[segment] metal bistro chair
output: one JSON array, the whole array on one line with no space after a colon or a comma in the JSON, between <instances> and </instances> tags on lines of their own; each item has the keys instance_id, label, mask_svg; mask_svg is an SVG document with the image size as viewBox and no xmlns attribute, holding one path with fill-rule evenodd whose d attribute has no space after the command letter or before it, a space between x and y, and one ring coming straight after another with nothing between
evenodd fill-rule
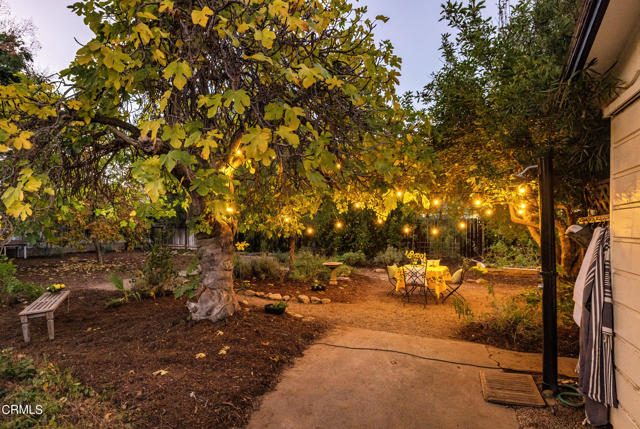
<instances>
[{"instance_id":1,"label":"metal bistro chair","mask_svg":"<svg viewBox=\"0 0 640 429\"><path fill-rule=\"evenodd\" d=\"M425 277L426 273L425 271L427 267L425 266L419 266L415 267L404 267L405 279L405 295L407 299L407 302L410 302L410 295L417 289L421 289L424 296L426 306L428 302L428 293L430 293Z\"/></svg>"},{"instance_id":2,"label":"metal bistro chair","mask_svg":"<svg viewBox=\"0 0 640 429\"><path fill-rule=\"evenodd\" d=\"M464 297L457 291L462 285L464 281L464 274L465 272L463 268L460 268L453 274L451 280L447 284L447 289L443 293L443 297L441 301L443 304L452 294L464 301Z\"/></svg>"},{"instance_id":3,"label":"metal bistro chair","mask_svg":"<svg viewBox=\"0 0 640 429\"><path fill-rule=\"evenodd\" d=\"M385 267L387 268L387 272L388 280L389 282L392 286L391 290L386 294L389 296L391 296L395 294L396 290L397 280L395 277L396 273L398 269L397 265L393 265Z\"/></svg>"}]
</instances>

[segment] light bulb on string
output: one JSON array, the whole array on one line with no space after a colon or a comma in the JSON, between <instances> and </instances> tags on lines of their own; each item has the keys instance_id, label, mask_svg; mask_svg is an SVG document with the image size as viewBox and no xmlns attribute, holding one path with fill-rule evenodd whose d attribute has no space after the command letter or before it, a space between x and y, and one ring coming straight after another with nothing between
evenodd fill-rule
<instances>
[{"instance_id":1,"label":"light bulb on string","mask_svg":"<svg viewBox=\"0 0 640 429\"><path fill-rule=\"evenodd\" d=\"M435 199L433 202L433 203L435 206L439 206L440 205L440 201L439 199Z\"/></svg>"},{"instance_id":2,"label":"light bulb on string","mask_svg":"<svg viewBox=\"0 0 640 429\"><path fill-rule=\"evenodd\" d=\"M485 213L486 213L487 216L491 216L493 212L492 211L491 209L487 209Z\"/></svg>"},{"instance_id":3,"label":"light bulb on string","mask_svg":"<svg viewBox=\"0 0 640 429\"><path fill-rule=\"evenodd\" d=\"M341 229L343 226L343 224L339 221L338 220L335 224L335 226L337 229Z\"/></svg>"},{"instance_id":4,"label":"light bulb on string","mask_svg":"<svg viewBox=\"0 0 640 429\"><path fill-rule=\"evenodd\" d=\"M336 169L340 170L342 167L341 162L340 164L339 162L335 164Z\"/></svg>"},{"instance_id":5,"label":"light bulb on string","mask_svg":"<svg viewBox=\"0 0 640 429\"><path fill-rule=\"evenodd\" d=\"M464 222L460 222L459 224L459 228L461 229L465 229L466 227L466 223Z\"/></svg>"},{"instance_id":6,"label":"light bulb on string","mask_svg":"<svg viewBox=\"0 0 640 429\"><path fill-rule=\"evenodd\" d=\"M518 189L518 191L521 195L526 193L526 187L522 186L521 185Z\"/></svg>"},{"instance_id":7,"label":"light bulb on string","mask_svg":"<svg viewBox=\"0 0 640 429\"><path fill-rule=\"evenodd\" d=\"M312 227L308 227L306 230L307 234L312 235L314 233L314 229Z\"/></svg>"},{"instance_id":8,"label":"light bulb on string","mask_svg":"<svg viewBox=\"0 0 640 429\"><path fill-rule=\"evenodd\" d=\"M378 224L383 224L383 220L382 218L378 218L377 221Z\"/></svg>"},{"instance_id":9,"label":"light bulb on string","mask_svg":"<svg viewBox=\"0 0 640 429\"><path fill-rule=\"evenodd\" d=\"M409 234L411 230L409 226L405 226L403 229L403 231L405 234Z\"/></svg>"},{"instance_id":10,"label":"light bulb on string","mask_svg":"<svg viewBox=\"0 0 640 429\"><path fill-rule=\"evenodd\" d=\"M525 209L526 207L526 203L521 203L520 206L521 209Z\"/></svg>"},{"instance_id":11,"label":"light bulb on string","mask_svg":"<svg viewBox=\"0 0 640 429\"><path fill-rule=\"evenodd\" d=\"M361 203L357 202L354 204L355 209L356 208L357 209L361 208Z\"/></svg>"},{"instance_id":12,"label":"light bulb on string","mask_svg":"<svg viewBox=\"0 0 640 429\"><path fill-rule=\"evenodd\" d=\"M482 203L480 199L476 199L474 202L474 203L476 206L480 206L481 204Z\"/></svg>"},{"instance_id":13,"label":"light bulb on string","mask_svg":"<svg viewBox=\"0 0 640 429\"><path fill-rule=\"evenodd\" d=\"M439 229L437 228L432 228L431 233L432 235L437 236L439 233Z\"/></svg>"}]
</instances>

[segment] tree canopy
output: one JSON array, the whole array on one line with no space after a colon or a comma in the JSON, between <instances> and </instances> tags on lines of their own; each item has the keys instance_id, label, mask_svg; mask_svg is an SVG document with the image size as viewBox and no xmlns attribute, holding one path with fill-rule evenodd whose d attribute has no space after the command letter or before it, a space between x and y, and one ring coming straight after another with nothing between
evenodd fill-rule
<instances>
[{"instance_id":1,"label":"tree canopy","mask_svg":"<svg viewBox=\"0 0 640 429\"><path fill-rule=\"evenodd\" d=\"M235 306L231 284L232 242L235 229L281 225L313 212L316 200L328 195L340 207L356 201L385 216L399 201L427 203L431 173L417 165L430 165L431 151L420 132L414 136L394 89L401 65L389 42L376 44L373 37L375 22L364 18L365 8L355 8L344 0L251 0L167 1L112 0L77 2L70 7L89 25L96 37L79 49L74 62L61 73L62 82L38 81L25 76L18 82L0 88L2 109L0 124L1 163L11 167L1 199L8 215L26 220L46 194L73 194L75 189L105 185L121 177L140 183L151 202L178 197L183 201L191 224L198 233L206 296L217 305L191 309L196 317L217 319L232 313ZM116 178L104 179L115 170Z\"/></svg>"}]
</instances>

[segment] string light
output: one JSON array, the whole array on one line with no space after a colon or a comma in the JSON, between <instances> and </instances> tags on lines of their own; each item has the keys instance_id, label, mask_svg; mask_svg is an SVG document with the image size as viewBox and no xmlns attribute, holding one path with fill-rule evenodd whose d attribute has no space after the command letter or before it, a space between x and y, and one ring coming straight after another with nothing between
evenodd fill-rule
<instances>
[{"instance_id":1,"label":"string light","mask_svg":"<svg viewBox=\"0 0 640 429\"><path fill-rule=\"evenodd\" d=\"M435 206L439 206L440 205L440 201L439 199L435 199L433 202L433 203Z\"/></svg>"},{"instance_id":2,"label":"string light","mask_svg":"<svg viewBox=\"0 0 640 429\"><path fill-rule=\"evenodd\" d=\"M310 235L314 233L314 229L312 227L308 227L306 231L308 235L309 234Z\"/></svg>"},{"instance_id":3,"label":"string light","mask_svg":"<svg viewBox=\"0 0 640 429\"><path fill-rule=\"evenodd\" d=\"M409 234L410 230L410 227L409 226L405 226L403 229L403 231L405 234Z\"/></svg>"},{"instance_id":4,"label":"string light","mask_svg":"<svg viewBox=\"0 0 640 429\"><path fill-rule=\"evenodd\" d=\"M397 197L402 197L403 194L402 191L398 190L396 193Z\"/></svg>"},{"instance_id":5,"label":"string light","mask_svg":"<svg viewBox=\"0 0 640 429\"><path fill-rule=\"evenodd\" d=\"M487 209L486 211L486 215L490 216L492 215L492 211L491 209Z\"/></svg>"},{"instance_id":6,"label":"string light","mask_svg":"<svg viewBox=\"0 0 640 429\"><path fill-rule=\"evenodd\" d=\"M526 192L526 188L524 186L520 186L518 189L518 192L521 194L525 194Z\"/></svg>"},{"instance_id":7,"label":"string light","mask_svg":"<svg viewBox=\"0 0 640 429\"><path fill-rule=\"evenodd\" d=\"M237 156L238 154L238 156L242 155L242 151L239 149L238 148L235 152Z\"/></svg>"},{"instance_id":8,"label":"string light","mask_svg":"<svg viewBox=\"0 0 640 429\"><path fill-rule=\"evenodd\" d=\"M433 228L431 231L432 235L436 236L437 234L438 236L439 232L438 228Z\"/></svg>"},{"instance_id":9,"label":"string light","mask_svg":"<svg viewBox=\"0 0 640 429\"><path fill-rule=\"evenodd\" d=\"M338 229L341 229L343 225L340 221L338 221L335 223L335 227Z\"/></svg>"},{"instance_id":10,"label":"string light","mask_svg":"<svg viewBox=\"0 0 640 429\"><path fill-rule=\"evenodd\" d=\"M383 219L382 218L378 218L377 221L378 224L382 224L383 223Z\"/></svg>"},{"instance_id":11,"label":"string light","mask_svg":"<svg viewBox=\"0 0 640 429\"><path fill-rule=\"evenodd\" d=\"M524 210L523 209L519 209L518 212L518 214L522 215L524 214Z\"/></svg>"},{"instance_id":12,"label":"string light","mask_svg":"<svg viewBox=\"0 0 640 429\"><path fill-rule=\"evenodd\" d=\"M362 206L361 205L358 201L357 203L354 204L356 205L354 205L356 209L358 209Z\"/></svg>"},{"instance_id":13,"label":"string light","mask_svg":"<svg viewBox=\"0 0 640 429\"><path fill-rule=\"evenodd\" d=\"M229 213L233 213L234 211L233 207L228 206L227 208L226 206L226 211Z\"/></svg>"},{"instance_id":14,"label":"string light","mask_svg":"<svg viewBox=\"0 0 640 429\"><path fill-rule=\"evenodd\" d=\"M465 229L466 227L466 226L465 222L460 222L459 226L461 230L462 229Z\"/></svg>"},{"instance_id":15,"label":"string light","mask_svg":"<svg viewBox=\"0 0 640 429\"><path fill-rule=\"evenodd\" d=\"M526 207L526 203L521 203L523 204L520 204L521 209L525 209Z\"/></svg>"},{"instance_id":16,"label":"string light","mask_svg":"<svg viewBox=\"0 0 640 429\"><path fill-rule=\"evenodd\" d=\"M284 221L285 223L289 223L290 222L290 218L289 217L285 217Z\"/></svg>"},{"instance_id":17,"label":"string light","mask_svg":"<svg viewBox=\"0 0 640 429\"><path fill-rule=\"evenodd\" d=\"M336 169L339 169L337 170L341 169L342 166L341 163L339 163L339 162L335 164Z\"/></svg>"},{"instance_id":18,"label":"string light","mask_svg":"<svg viewBox=\"0 0 640 429\"><path fill-rule=\"evenodd\" d=\"M474 202L474 203L476 206L480 206L481 205L481 201L480 199L476 199Z\"/></svg>"}]
</instances>

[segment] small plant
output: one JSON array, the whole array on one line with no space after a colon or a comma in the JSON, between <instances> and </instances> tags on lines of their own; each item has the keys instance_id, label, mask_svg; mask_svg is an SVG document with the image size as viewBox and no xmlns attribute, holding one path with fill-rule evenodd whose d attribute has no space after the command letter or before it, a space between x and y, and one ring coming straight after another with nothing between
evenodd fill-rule
<instances>
[{"instance_id":1,"label":"small plant","mask_svg":"<svg viewBox=\"0 0 640 429\"><path fill-rule=\"evenodd\" d=\"M33 283L26 283L19 280L14 276L17 270L13 262L4 255L0 255L0 304L5 305L9 305L21 302L27 302L32 301L41 296L44 291L43 288Z\"/></svg>"},{"instance_id":2,"label":"small plant","mask_svg":"<svg viewBox=\"0 0 640 429\"><path fill-rule=\"evenodd\" d=\"M157 244L152 247L151 251L147 257L142 272L142 277L135 283L134 290L142 296L149 296L153 297L166 294L174 289L178 282L178 274L174 266L171 252L168 247Z\"/></svg>"},{"instance_id":3,"label":"small plant","mask_svg":"<svg viewBox=\"0 0 640 429\"><path fill-rule=\"evenodd\" d=\"M173 290L174 298L178 299L185 295L189 298L192 298L197 290L200 284L201 279L200 276L196 271L198 263L198 260L194 258L191 260L186 272L187 277L184 282Z\"/></svg>"},{"instance_id":4,"label":"small plant","mask_svg":"<svg viewBox=\"0 0 640 429\"><path fill-rule=\"evenodd\" d=\"M476 274L480 276L482 276L488 273L488 269L487 268L480 265L475 265L469 269L469 271Z\"/></svg>"},{"instance_id":5,"label":"small plant","mask_svg":"<svg viewBox=\"0 0 640 429\"><path fill-rule=\"evenodd\" d=\"M67 287L63 284L57 283L59 284L53 284L45 289L51 293L56 293L66 288Z\"/></svg>"},{"instance_id":6,"label":"small plant","mask_svg":"<svg viewBox=\"0 0 640 429\"><path fill-rule=\"evenodd\" d=\"M460 319L464 319L465 321L469 321L473 319L474 315L467 302L464 300L456 296L454 296L452 304L456 313Z\"/></svg>"},{"instance_id":7,"label":"small plant","mask_svg":"<svg viewBox=\"0 0 640 429\"><path fill-rule=\"evenodd\" d=\"M379 266L390 266L394 264L400 266L406 264L408 260L404 252L399 249L389 246L386 250L377 254L373 261L374 265Z\"/></svg>"},{"instance_id":8,"label":"small plant","mask_svg":"<svg viewBox=\"0 0 640 429\"><path fill-rule=\"evenodd\" d=\"M235 243L236 250L240 252L244 251L245 249L249 247L249 243L245 241L241 242Z\"/></svg>"},{"instance_id":9,"label":"small plant","mask_svg":"<svg viewBox=\"0 0 640 429\"><path fill-rule=\"evenodd\" d=\"M288 305L285 301L277 301L277 302L270 304L265 305L265 310L267 313L274 314L283 314L285 311Z\"/></svg>"},{"instance_id":10,"label":"small plant","mask_svg":"<svg viewBox=\"0 0 640 429\"><path fill-rule=\"evenodd\" d=\"M311 280L328 280L330 272L327 268L323 266L323 262L327 259L309 253L301 252L299 256L297 257L292 270L289 274L289 277L294 280L308 281Z\"/></svg>"},{"instance_id":11,"label":"small plant","mask_svg":"<svg viewBox=\"0 0 640 429\"><path fill-rule=\"evenodd\" d=\"M314 280L312 285L311 288L312 291L325 291L326 289L326 285L320 283L320 281L316 279L317 280Z\"/></svg>"},{"instance_id":12,"label":"small plant","mask_svg":"<svg viewBox=\"0 0 640 429\"><path fill-rule=\"evenodd\" d=\"M366 255L360 250L356 252L347 252L342 255L339 259L347 265L354 266L363 266L367 264L367 260Z\"/></svg>"},{"instance_id":13,"label":"small plant","mask_svg":"<svg viewBox=\"0 0 640 429\"><path fill-rule=\"evenodd\" d=\"M234 262L234 277L240 279L249 280L255 277L261 280L271 279L274 280L278 280L282 277L282 272L279 264L276 259L269 257L246 257L242 258L236 258Z\"/></svg>"},{"instance_id":14,"label":"small plant","mask_svg":"<svg viewBox=\"0 0 640 429\"><path fill-rule=\"evenodd\" d=\"M115 274L111 274L109 281L114 285L114 287L123 293L123 297L119 298L113 299L107 302L106 307L116 307L129 302L129 298L133 298L137 301L141 301L141 294L137 291L129 291L125 288L123 279Z\"/></svg>"}]
</instances>

